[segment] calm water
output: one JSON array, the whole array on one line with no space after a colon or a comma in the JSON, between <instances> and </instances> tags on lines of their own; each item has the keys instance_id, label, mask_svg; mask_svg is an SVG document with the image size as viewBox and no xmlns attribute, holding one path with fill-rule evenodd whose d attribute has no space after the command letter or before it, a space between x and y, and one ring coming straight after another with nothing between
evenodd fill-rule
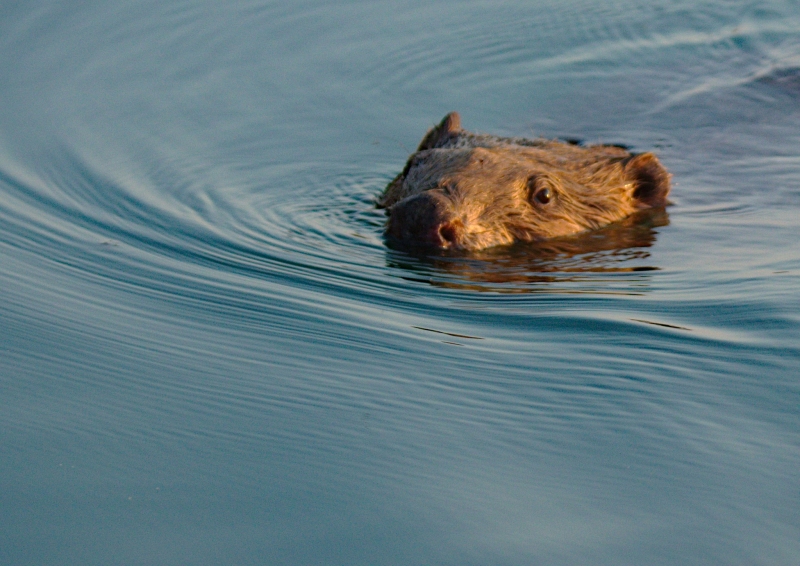
<instances>
[{"instance_id":1,"label":"calm water","mask_svg":"<svg viewBox=\"0 0 800 566\"><path fill-rule=\"evenodd\" d=\"M566 1L379 2L31 1L0 5L0 564L111 564L794 565L800 563L800 7L796 2ZM572 137L656 151L674 175L673 207L558 247L511 247L469 256L418 257L387 248L380 235L384 218L372 203L429 127L450 110L460 110L466 128L506 135Z\"/></svg>"}]
</instances>

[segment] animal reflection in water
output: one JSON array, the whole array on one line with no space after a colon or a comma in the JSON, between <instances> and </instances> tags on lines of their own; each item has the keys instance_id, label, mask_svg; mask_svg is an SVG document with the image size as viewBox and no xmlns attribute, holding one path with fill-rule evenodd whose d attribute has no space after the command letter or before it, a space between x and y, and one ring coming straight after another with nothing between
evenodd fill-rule
<instances>
[{"instance_id":1,"label":"animal reflection in water","mask_svg":"<svg viewBox=\"0 0 800 566\"><path fill-rule=\"evenodd\" d=\"M656 242L657 229L669 225L669 216L664 208L640 211L618 222L594 231L533 243L521 243L465 253L451 250L432 250L399 248L387 253L387 262L391 267L402 268L407 274L404 278L447 288L508 293L548 293L557 292L582 293L641 294L646 291L652 273L660 268L644 263L650 256L649 248Z\"/></svg>"}]
</instances>

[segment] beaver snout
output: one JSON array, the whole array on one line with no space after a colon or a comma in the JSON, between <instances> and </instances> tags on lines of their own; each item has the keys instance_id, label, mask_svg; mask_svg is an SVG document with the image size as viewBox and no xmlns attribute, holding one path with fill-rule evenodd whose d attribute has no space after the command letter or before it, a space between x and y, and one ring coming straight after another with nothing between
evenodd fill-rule
<instances>
[{"instance_id":1,"label":"beaver snout","mask_svg":"<svg viewBox=\"0 0 800 566\"><path fill-rule=\"evenodd\" d=\"M464 235L464 223L453 213L453 205L446 196L437 190L431 190L407 198L397 203L388 210L390 215L386 235L400 242L413 243L427 247L444 249L459 247Z\"/></svg>"}]
</instances>

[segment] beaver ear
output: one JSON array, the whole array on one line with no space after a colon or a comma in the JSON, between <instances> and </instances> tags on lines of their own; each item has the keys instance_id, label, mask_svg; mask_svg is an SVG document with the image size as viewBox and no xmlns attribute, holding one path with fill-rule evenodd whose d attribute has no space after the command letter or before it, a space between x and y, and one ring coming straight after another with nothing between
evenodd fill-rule
<instances>
[{"instance_id":1,"label":"beaver ear","mask_svg":"<svg viewBox=\"0 0 800 566\"><path fill-rule=\"evenodd\" d=\"M633 182L635 187L632 195L634 199L643 205L650 207L663 206L670 189L670 175L662 165L653 153L643 153L628 158L624 163L624 170L626 174Z\"/></svg>"},{"instance_id":2,"label":"beaver ear","mask_svg":"<svg viewBox=\"0 0 800 566\"><path fill-rule=\"evenodd\" d=\"M461 131L461 124L460 115L454 111L446 115L440 124L429 130L421 141L417 151L436 148L441 143L445 141L451 134Z\"/></svg>"}]
</instances>

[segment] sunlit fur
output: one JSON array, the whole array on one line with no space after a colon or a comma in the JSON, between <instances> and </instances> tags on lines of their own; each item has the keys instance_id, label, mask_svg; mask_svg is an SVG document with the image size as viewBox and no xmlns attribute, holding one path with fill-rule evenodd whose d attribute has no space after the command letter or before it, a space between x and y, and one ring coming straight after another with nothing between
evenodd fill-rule
<instances>
[{"instance_id":1,"label":"sunlit fur","mask_svg":"<svg viewBox=\"0 0 800 566\"><path fill-rule=\"evenodd\" d=\"M451 113L424 137L419 149L409 159L404 171L389 184L377 205L389 209L388 236L403 243L436 247L474 250L517 241L536 241L598 228L621 219L642 208L664 205L669 188L669 176L653 154L634 155L616 146L578 146L555 141L506 138L474 134L461 129L458 114ZM552 197L546 205L536 200L536 192L548 186ZM440 237L438 232L446 229L445 237Z\"/></svg>"}]
</instances>

